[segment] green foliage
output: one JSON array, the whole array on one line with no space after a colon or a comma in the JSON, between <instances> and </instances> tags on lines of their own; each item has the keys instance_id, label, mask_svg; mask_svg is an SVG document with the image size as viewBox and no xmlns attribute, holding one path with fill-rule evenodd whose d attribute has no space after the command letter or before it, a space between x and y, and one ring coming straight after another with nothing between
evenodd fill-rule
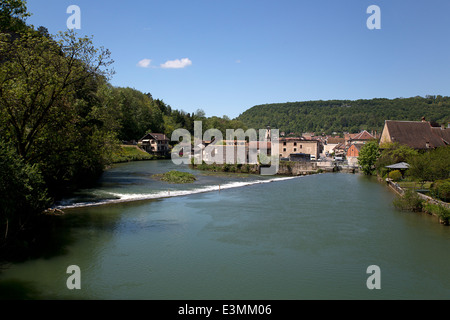
<instances>
[{"instance_id":1,"label":"green foliage","mask_svg":"<svg viewBox=\"0 0 450 320\"><path fill-rule=\"evenodd\" d=\"M221 172L242 173L259 173L259 169L258 171L259 166L258 165L250 164L208 164L202 160L202 164L196 165L192 164L191 162L191 167L195 169L214 172Z\"/></svg>"},{"instance_id":2,"label":"green foliage","mask_svg":"<svg viewBox=\"0 0 450 320\"><path fill-rule=\"evenodd\" d=\"M415 191L409 190L407 190L403 196L399 197L392 202L397 209L402 210L417 212L421 212L423 205L423 201L418 195Z\"/></svg>"},{"instance_id":3,"label":"green foliage","mask_svg":"<svg viewBox=\"0 0 450 320\"><path fill-rule=\"evenodd\" d=\"M381 131L386 119L419 121L423 116L438 123L448 123L450 119L450 97L434 96L388 99L357 100L353 101L347 100L312 101L269 104L255 106L242 113L237 119L241 121L249 128L265 128L268 124L273 128L277 128L282 132L298 134L305 132L311 132L331 134L333 132L358 132L363 129Z\"/></svg>"},{"instance_id":4,"label":"green foliage","mask_svg":"<svg viewBox=\"0 0 450 320\"><path fill-rule=\"evenodd\" d=\"M416 156L412 156L408 158L408 162L410 166L407 172L409 176L421 182L429 181L444 180L450 178L450 146L446 146L431 150L423 153Z\"/></svg>"},{"instance_id":5,"label":"green foliage","mask_svg":"<svg viewBox=\"0 0 450 320\"><path fill-rule=\"evenodd\" d=\"M111 96L113 97L113 107L117 112L118 120L120 124L120 128L118 134L118 139L129 141L134 140L138 140L148 132L163 132L163 113L150 96L132 88L118 88L112 88Z\"/></svg>"},{"instance_id":6,"label":"green foliage","mask_svg":"<svg viewBox=\"0 0 450 320\"><path fill-rule=\"evenodd\" d=\"M20 0L0 0L0 30L11 32L18 32L26 28L25 22L26 18L30 16L30 14L27 10L26 1Z\"/></svg>"},{"instance_id":7,"label":"green foliage","mask_svg":"<svg viewBox=\"0 0 450 320\"><path fill-rule=\"evenodd\" d=\"M381 145L381 154L375 164L377 172L380 176L385 176L389 170L385 167L387 166L401 162L407 162L410 157L417 156L419 153L415 150L407 146L396 143L389 143Z\"/></svg>"},{"instance_id":8,"label":"green foliage","mask_svg":"<svg viewBox=\"0 0 450 320\"><path fill-rule=\"evenodd\" d=\"M402 173L398 170L394 170L389 173L389 178L393 180L394 181L398 181L402 179Z\"/></svg>"},{"instance_id":9,"label":"green foliage","mask_svg":"<svg viewBox=\"0 0 450 320\"><path fill-rule=\"evenodd\" d=\"M0 32L0 56L5 57L0 65L0 134L15 147L17 153L27 163L37 165L42 173L51 194L55 196L95 178L102 171L107 158L106 154L115 142L113 128L108 127L108 116L97 90L103 86L110 73L107 68L111 63L108 50L94 48L90 38L79 38L71 31L61 33L53 39L43 36L30 28L16 37Z\"/></svg>"},{"instance_id":10,"label":"green foliage","mask_svg":"<svg viewBox=\"0 0 450 320\"><path fill-rule=\"evenodd\" d=\"M450 202L450 179L446 179L444 180L439 180L433 183L431 189L432 194L437 198L443 201Z\"/></svg>"},{"instance_id":11,"label":"green foliage","mask_svg":"<svg viewBox=\"0 0 450 320\"><path fill-rule=\"evenodd\" d=\"M28 229L37 216L49 205L50 201L43 178L36 165L27 164L10 146L0 141L0 235L0 239L5 240L17 234L17 232Z\"/></svg>"},{"instance_id":12,"label":"green foliage","mask_svg":"<svg viewBox=\"0 0 450 320\"><path fill-rule=\"evenodd\" d=\"M423 211L427 212L428 213L433 214L439 217L442 224L449 225L450 223L450 209L445 207L444 206L430 203L425 203L423 206Z\"/></svg>"},{"instance_id":13,"label":"green foliage","mask_svg":"<svg viewBox=\"0 0 450 320\"><path fill-rule=\"evenodd\" d=\"M364 174L368 175L372 174L376 162L380 154L378 143L377 141L370 141L363 146L360 151L358 159L359 164L361 167Z\"/></svg>"},{"instance_id":14,"label":"green foliage","mask_svg":"<svg viewBox=\"0 0 450 320\"><path fill-rule=\"evenodd\" d=\"M136 146L128 146L122 145L124 146L118 146L114 152L112 156L111 162L116 163L134 161L149 160L154 159L154 156L153 156L141 149Z\"/></svg>"},{"instance_id":15,"label":"green foliage","mask_svg":"<svg viewBox=\"0 0 450 320\"><path fill-rule=\"evenodd\" d=\"M176 184L192 183L197 180L196 179L194 175L190 173L186 172L182 172L174 170L162 174L158 174L153 176L163 181Z\"/></svg>"}]
</instances>

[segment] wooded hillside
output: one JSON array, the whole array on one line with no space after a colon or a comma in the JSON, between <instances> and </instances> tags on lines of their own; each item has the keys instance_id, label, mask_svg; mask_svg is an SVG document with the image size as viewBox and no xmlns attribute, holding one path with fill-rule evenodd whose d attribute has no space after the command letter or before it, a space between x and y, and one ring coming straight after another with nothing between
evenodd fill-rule
<instances>
[{"instance_id":1,"label":"wooded hillside","mask_svg":"<svg viewBox=\"0 0 450 320\"><path fill-rule=\"evenodd\" d=\"M439 124L447 124L450 120L450 97L436 96L427 96L425 97L399 98L395 99L347 100L312 101L269 104L255 106L242 113L237 119L241 121L249 128L264 128L269 125L287 134L291 132L299 134L305 132L327 133L347 131L351 133L355 133L361 130L374 130L381 131L385 120L401 120L420 121L424 116L429 121L437 122Z\"/></svg>"}]
</instances>

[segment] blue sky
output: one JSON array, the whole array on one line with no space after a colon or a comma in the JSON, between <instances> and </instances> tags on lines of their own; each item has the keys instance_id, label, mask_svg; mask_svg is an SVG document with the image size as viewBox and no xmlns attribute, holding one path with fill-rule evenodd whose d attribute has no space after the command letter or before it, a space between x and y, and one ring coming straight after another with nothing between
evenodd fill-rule
<instances>
[{"instance_id":1,"label":"blue sky","mask_svg":"<svg viewBox=\"0 0 450 320\"><path fill-rule=\"evenodd\" d=\"M111 81L114 86L134 88L163 100L173 108L191 112L202 108L208 116L228 116L232 119L254 105L280 102L337 99L393 98L432 94L449 96L450 62L450 0L414 0L226 0L131 0L127 1L85 0L29 0L27 6L32 15L27 22L36 26L45 26L53 34L67 29L66 21L71 15L65 12L71 4L81 8L81 29L76 32L81 36L93 36L94 45L111 49L116 73ZM371 15L365 12L370 5L378 5L381 11L381 30L368 30L366 22Z\"/></svg>"}]
</instances>

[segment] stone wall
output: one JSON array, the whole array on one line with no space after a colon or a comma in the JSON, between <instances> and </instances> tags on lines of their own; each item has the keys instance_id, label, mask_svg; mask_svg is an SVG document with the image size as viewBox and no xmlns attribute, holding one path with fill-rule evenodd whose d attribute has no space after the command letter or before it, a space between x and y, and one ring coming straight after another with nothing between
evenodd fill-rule
<instances>
[{"instance_id":1,"label":"stone wall","mask_svg":"<svg viewBox=\"0 0 450 320\"><path fill-rule=\"evenodd\" d=\"M281 175L301 175L308 174L313 172L315 173L319 169L316 162L284 162L280 163L278 174Z\"/></svg>"}]
</instances>

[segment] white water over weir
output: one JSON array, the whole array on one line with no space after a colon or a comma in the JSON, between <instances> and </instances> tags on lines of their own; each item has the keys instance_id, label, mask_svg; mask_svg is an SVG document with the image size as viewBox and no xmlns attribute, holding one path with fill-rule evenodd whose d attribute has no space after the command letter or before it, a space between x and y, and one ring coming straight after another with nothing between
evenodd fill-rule
<instances>
[{"instance_id":1,"label":"white water over weir","mask_svg":"<svg viewBox=\"0 0 450 320\"><path fill-rule=\"evenodd\" d=\"M204 193L224 190L228 189L237 188L254 185L289 180L299 178L302 176L295 176L291 177L279 177L270 179L241 182L231 182L220 185L216 185L202 186L198 188L187 190L178 190L168 189L163 191L159 190L153 193L127 193L107 192L108 195L115 198L102 200L91 202L78 202L67 204L63 204L55 206L54 209L58 209L62 210L65 209L87 207L129 202L137 201L158 199L174 197L186 196L194 194Z\"/></svg>"}]
</instances>

